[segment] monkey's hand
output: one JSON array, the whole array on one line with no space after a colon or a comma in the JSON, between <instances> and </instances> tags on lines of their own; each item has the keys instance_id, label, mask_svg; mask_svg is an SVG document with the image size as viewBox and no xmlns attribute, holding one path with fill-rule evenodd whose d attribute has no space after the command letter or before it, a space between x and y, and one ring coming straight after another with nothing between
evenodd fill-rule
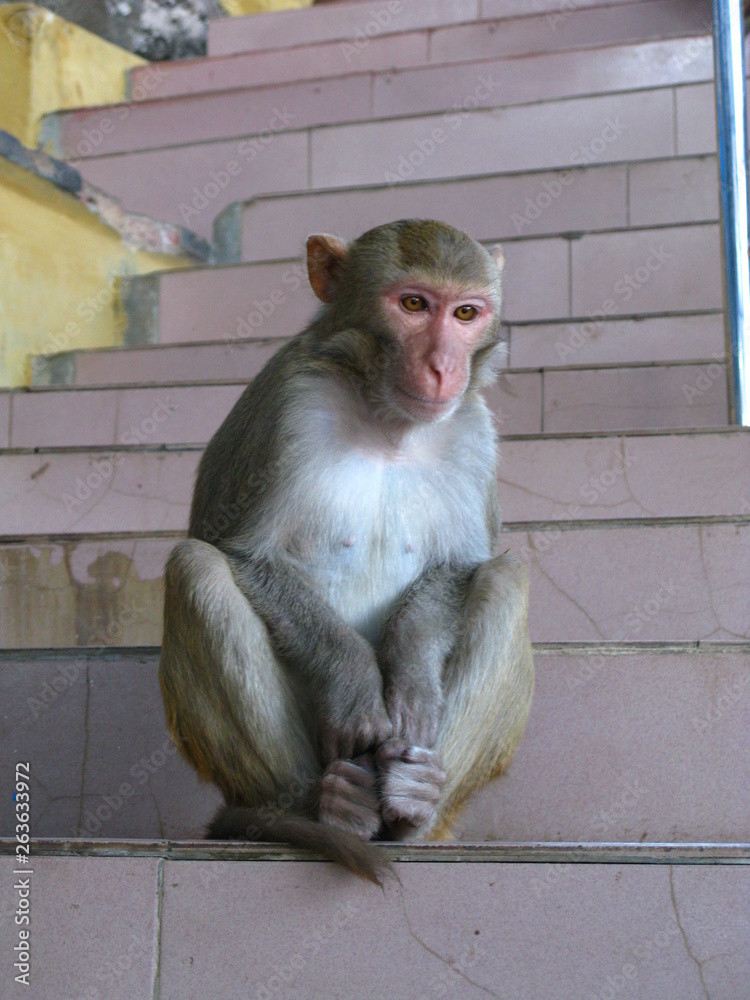
<instances>
[{"instance_id":1,"label":"monkey's hand","mask_svg":"<svg viewBox=\"0 0 750 1000\"><path fill-rule=\"evenodd\" d=\"M425 671L421 675L415 671L411 674L404 671L400 671L393 676L387 678L385 688L385 707L393 726L393 736L402 739L407 744L430 748L434 746L436 741L443 708L443 697L439 682Z\"/></svg>"},{"instance_id":2,"label":"monkey's hand","mask_svg":"<svg viewBox=\"0 0 750 1000\"><path fill-rule=\"evenodd\" d=\"M398 840L428 832L436 817L438 804L446 778L440 759L435 751L419 746L412 746L397 738L393 738L380 747L376 755L376 763L379 768L383 819L386 825L386 836Z\"/></svg>"},{"instance_id":3,"label":"monkey's hand","mask_svg":"<svg viewBox=\"0 0 750 1000\"><path fill-rule=\"evenodd\" d=\"M349 760L357 755L374 750L392 735L392 725L384 704L382 694L382 680L375 662L358 676L339 673L336 677L336 683L323 684L319 696L318 715L321 754L324 766L338 760Z\"/></svg>"}]
</instances>

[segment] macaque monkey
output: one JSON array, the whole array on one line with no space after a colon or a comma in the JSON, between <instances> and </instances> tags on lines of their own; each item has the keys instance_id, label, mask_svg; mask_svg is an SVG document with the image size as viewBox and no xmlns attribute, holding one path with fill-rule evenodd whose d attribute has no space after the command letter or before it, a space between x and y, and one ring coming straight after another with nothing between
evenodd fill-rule
<instances>
[{"instance_id":1,"label":"macaque monkey","mask_svg":"<svg viewBox=\"0 0 750 1000\"><path fill-rule=\"evenodd\" d=\"M187 539L176 546L167 564L163 645L159 673L170 731L201 777L216 783L227 802L209 828L209 837L284 840L316 851L377 882L384 856L368 840L436 839L447 835L452 819L470 794L505 769L525 728L533 687L533 664L526 619L528 587L525 570L498 548L500 523L493 422L480 390L492 381L505 350L500 340L500 247L490 253L462 232L437 221L405 220L377 227L350 243L329 235L310 236L306 246L310 284L324 305L310 326L286 344L251 382L205 450L197 475Z\"/></svg>"}]
</instances>

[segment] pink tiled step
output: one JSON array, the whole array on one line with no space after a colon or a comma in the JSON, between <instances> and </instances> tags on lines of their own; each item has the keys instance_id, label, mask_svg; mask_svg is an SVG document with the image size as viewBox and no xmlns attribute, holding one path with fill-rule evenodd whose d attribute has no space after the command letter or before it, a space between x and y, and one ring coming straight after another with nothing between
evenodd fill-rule
<instances>
[{"instance_id":1,"label":"pink tiled step","mask_svg":"<svg viewBox=\"0 0 750 1000\"><path fill-rule=\"evenodd\" d=\"M603 652L596 647L536 648L537 681L529 726L508 774L475 795L460 819L455 836L463 842L673 842L700 841L737 843L750 841L750 805L743 791L750 779L750 762L744 749L750 716L750 646L707 646L699 651L689 647L624 647ZM221 798L215 789L200 783L166 737L166 723L156 675L157 652L60 650L56 653L13 653L2 658L9 726L7 736L22 757L31 762L36 837L128 837L181 839L199 837ZM4 801L0 810L0 836L10 836L13 829L12 801ZM121 784L130 783L133 794L118 795Z\"/></svg>"},{"instance_id":2,"label":"pink tiled step","mask_svg":"<svg viewBox=\"0 0 750 1000\"><path fill-rule=\"evenodd\" d=\"M148 67L146 79L154 81L153 92L146 92L144 98L118 105L53 113L45 119L41 141L52 154L68 159L226 139L272 130L299 130L311 126L441 112L508 106L637 89L701 83L712 79L711 50L703 38L613 47L584 53L577 51L468 63L373 75L355 63L343 76L330 76L320 67L313 81L259 86L244 76L220 90L212 86L207 91L164 98L160 89L171 81L175 70Z\"/></svg>"},{"instance_id":3,"label":"pink tiled step","mask_svg":"<svg viewBox=\"0 0 750 1000\"><path fill-rule=\"evenodd\" d=\"M396 185L259 197L243 205L241 213L231 208L216 233L225 255L236 254L244 261L276 260L295 257L311 232L336 232L351 237L392 219L403 217L439 218L470 233L478 241L529 239L538 236L674 225L718 220L718 179L715 157L665 159L638 163L573 167L564 171L538 171Z\"/></svg>"},{"instance_id":4,"label":"pink tiled step","mask_svg":"<svg viewBox=\"0 0 750 1000\"><path fill-rule=\"evenodd\" d=\"M533 641L546 642L664 642L709 640L734 642L750 638L750 607L746 598L750 581L750 516L746 513L731 518L695 519L673 524L672 520L591 522L572 519L530 531L526 525L506 525L507 548L529 563L532 586L530 628ZM147 645L160 643L163 564L176 539L172 534L70 539L53 542L41 540L2 544L0 551L4 580L0 593L4 647L57 647L79 645Z\"/></svg>"},{"instance_id":5,"label":"pink tiled step","mask_svg":"<svg viewBox=\"0 0 750 1000\"><path fill-rule=\"evenodd\" d=\"M184 384L204 381L208 378L226 380L251 379L285 340L275 339L242 340L238 339L200 344L174 344L80 350L38 359L33 368L33 385L73 384L81 386L125 385L173 382ZM704 333L695 337L708 348L709 340ZM699 357L710 356L706 349Z\"/></svg>"},{"instance_id":6,"label":"pink tiled step","mask_svg":"<svg viewBox=\"0 0 750 1000\"><path fill-rule=\"evenodd\" d=\"M652 90L578 97L498 109L480 106L477 110L375 120L303 129L275 118L269 133L253 136L249 130L232 139L79 159L74 161L86 179L121 199L126 208L187 225L202 235L210 235L212 221L226 206L264 193L355 187L538 170L564 169L575 163L619 163L672 157L704 129L705 108L700 104L686 105L677 125L674 87L659 87Z\"/></svg>"},{"instance_id":7,"label":"pink tiled step","mask_svg":"<svg viewBox=\"0 0 750 1000\"><path fill-rule=\"evenodd\" d=\"M360 123L313 130L310 155L312 188L347 187L368 184L398 183L400 179L421 180L567 166L578 150L584 149L605 130L612 138L609 144L604 136L599 145L598 162L613 162L673 156L675 152L672 130L674 112L672 88L659 88L650 91L566 99L560 101L503 109L501 113L488 108L466 113L466 117L438 115Z\"/></svg>"},{"instance_id":8,"label":"pink tiled step","mask_svg":"<svg viewBox=\"0 0 750 1000\"><path fill-rule=\"evenodd\" d=\"M727 424L726 381L722 363L535 371L505 371L485 394L502 434L660 429L678 427L719 427ZM97 388L57 386L13 393L10 420L10 446L15 448L202 443L208 441L243 390L247 382L233 383Z\"/></svg>"},{"instance_id":9,"label":"pink tiled step","mask_svg":"<svg viewBox=\"0 0 750 1000\"><path fill-rule=\"evenodd\" d=\"M241 136L252 136L269 129L269 134L338 122L369 119L371 112L371 80L367 74L266 88L244 89L58 113L47 117L42 139L49 152L66 160L146 149L154 149L192 143L203 143Z\"/></svg>"},{"instance_id":10,"label":"pink tiled step","mask_svg":"<svg viewBox=\"0 0 750 1000\"><path fill-rule=\"evenodd\" d=\"M470 97L479 83L478 74L490 74L501 86L504 100L510 103L578 94L712 80L711 45L708 34L588 49L584 58L576 50L523 55L511 47L501 57L498 49L485 61L477 62L472 51L467 53L467 62L429 66L427 34L417 32L373 37L361 48L338 42L303 45L279 53L272 50L187 60L133 69L129 74L129 90L132 107L145 101L253 87L267 87L312 79L329 79L334 76L373 73L373 109L377 114L398 113L407 99L410 108L425 111L453 108L457 93ZM554 49L556 33L550 33L550 46Z\"/></svg>"},{"instance_id":11,"label":"pink tiled step","mask_svg":"<svg viewBox=\"0 0 750 1000\"><path fill-rule=\"evenodd\" d=\"M240 19L235 22L217 20L210 24L208 54L215 56L335 41L353 46L376 37L418 31L430 31L430 61L439 62L481 57L501 51L539 51L539 47L592 46L705 31L706 18L710 18L710 8L704 3L680 4L666 0L636 3L619 2L604 4L595 0L561 10L558 0L543 0L531 9L524 3L503 1L481 5L474 0L443 0L443 2L417 5L404 2L389 7L386 2L374 10L363 4L336 5L315 10Z\"/></svg>"},{"instance_id":12,"label":"pink tiled step","mask_svg":"<svg viewBox=\"0 0 750 1000\"><path fill-rule=\"evenodd\" d=\"M515 438L501 442L499 479L504 521L509 523L634 518L750 515L750 432L734 429L713 432L557 438ZM154 450L145 445L141 449L107 450L94 449L0 454L0 519L4 536L50 535L185 530L199 449Z\"/></svg>"},{"instance_id":13,"label":"pink tiled step","mask_svg":"<svg viewBox=\"0 0 750 1000\"><path fill-rule=\"evenodd\" d=\"M573 365L624 365L650 362L701 361L720 358L724 351L724 333L721 313L689 316L653 317L590 323L515 324L507 329L510 367L551 369ZM214 379L250 379L284 340L228 338L213 342L189 344L156 344L139 347L88 349L35 358L32 380L35 386L57 385L102 386L176 382L184 384Z\"/></svg>"},{"instance_id":14,"label":"pink tiled step","mask_svg":"<svg viewBox=\"0 0 750 1000\"><path fill-rule=\"evenodd\" d=\"M719 847L706 852L715 864L680 863L701 857L696 849L675 849L672 863L648 863L653 855L665 862L665 854L645 846L602 853L528 848L495 852L493 859L474 851L444 861L439 854L414 849L382 891L324 863L283 861L225 862L226 848L220 844L201 856L194 846L110 844L110 857L90 857L91 845L72 843L62 856L50 857L44 844L35 862L35 1000L59 1000L61 980L74 996L85 995L95 970L109 970L121 955L128 961L111 995L123 1000L158 995L163 1000L201 1000L208 995L234 1000L277 995L318 1000L355 996L423 998L439 994L472 1000L492 995L553 1000L605 995L619 986L655 1000L705 1000L706 996L741 1000L750 970L745 944L750 927L750 869L740 864L745 852ZM9 901L15 878L10 857L1 859ZM0 941L10 955L16 927L5 920Z\"/></svg>"}]
</instances>

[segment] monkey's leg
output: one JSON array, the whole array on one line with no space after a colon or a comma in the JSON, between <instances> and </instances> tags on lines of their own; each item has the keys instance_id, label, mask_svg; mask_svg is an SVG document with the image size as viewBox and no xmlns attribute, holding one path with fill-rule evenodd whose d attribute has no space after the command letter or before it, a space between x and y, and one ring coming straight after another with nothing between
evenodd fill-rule
<instances>
[{"instance_id":1,"label":"monkey's leg","mask_svg":"<svg viewBox=\"0 0 750 1000\"><path fill-rule=\"evenodd\" d=\"M379 822L378 807L371 771L354 763L335 762L323 773L317 752L313 721L300 685L276 655L265 625L235 583L227 558L216 547L191 538L175 547L166 570L164 634L159 674L169 728L183 752L204 779L216 782L229 806L264 806L271 817L283 811L320 815L320 820L368 837Z\"/></svg>"},{"instance_id":2,"label":"monkey's leg","mask_svg":"<svg viewBox=\"0 0 750 1000\"><path fill-rule=\"evenodd\" d=\"M395 826L395 835L412 839L437 839L449 833L450 822L470 794L506 768L523 733L531 704L534 670L527 625L528 582L525 568L508 556L498 556L481 565L471 578L457 632L458 637L443 674L443 707L435 749L406 748L388 768L385 775L389 793L386 807L390 805L405 821ZM411 816L400 800L411 797L413 808ZM440 766L445 772L445 782L440 788Z\"/></svg>"}]
</instances>

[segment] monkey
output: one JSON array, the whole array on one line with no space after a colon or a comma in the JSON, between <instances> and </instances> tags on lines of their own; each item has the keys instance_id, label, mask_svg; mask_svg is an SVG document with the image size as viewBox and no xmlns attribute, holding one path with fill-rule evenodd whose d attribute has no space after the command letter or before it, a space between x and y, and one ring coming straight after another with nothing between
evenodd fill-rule
<instances>
[{"instance_id":1,"label":"monkey","mask_svg":"<svg viewBox=\"0 0 750 1000\"><path fill-rule=\"evenodd\" d=\"M500 324L502 249L487 250L461 231L441 222L417 219L385 223L349 242L328 234L307 239L308 280L322 306L308 327L285 344L253 379L205 449L197 472L187 537L174 548L166 567L163 641L158 674L170 733L201 778L215 783L226 801L207 831L211 839L270 839L308 848L378 883L389 866L376 842L444 839L469 795L505 769L525 729L535 680L527 623L528 581L525 567L500 550L495 425L480 391L492 382L505 356Z\"/></svg>"}]
</instances>

